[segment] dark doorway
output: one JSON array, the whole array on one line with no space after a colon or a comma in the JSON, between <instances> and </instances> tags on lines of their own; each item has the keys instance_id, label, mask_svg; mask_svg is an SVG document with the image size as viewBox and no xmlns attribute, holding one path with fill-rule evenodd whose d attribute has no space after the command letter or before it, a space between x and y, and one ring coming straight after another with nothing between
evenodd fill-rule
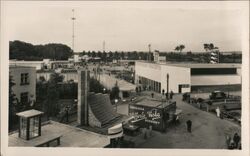
<instances>
[{"instance_id":1,"label":"dark doorway","mask_svg":"<svg viewBox=\"0 0 250 156\"><path fill-rule=\"evenodd\" d=\"M178 93L182 93L182 85L179 85L178 88Z\"/></svg>"}]
</instances>

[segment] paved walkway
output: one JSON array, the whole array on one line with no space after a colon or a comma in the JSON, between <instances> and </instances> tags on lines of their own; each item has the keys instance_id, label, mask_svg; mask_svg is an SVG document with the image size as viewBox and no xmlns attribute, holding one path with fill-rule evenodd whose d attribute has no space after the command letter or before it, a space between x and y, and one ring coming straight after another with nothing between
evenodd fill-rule
<instances>
[{"instance_id":1,"label":"paved walkway","mask_svg":"<svg viewBox=\"0 0 250 156\"><path fill-rule=\"evenodd\" d=\"M182 101L182 95L175 95L173 100L177 101L177 107L183 110L180 120L180 124L175 127L172 127L167 130L167 133L163 133L155 131L153 133L154 135L146 140L137 144L136 148L169 148L186 149L190 148L191 149L227 149L226 140L226 135L231 135L232 137L234 133L237 132L240 134L240 126L232 122L218 118L213 114L200 110ZM186 129L186 122L189 118L193 123L192 129L192 133L188 133ZM119 106L123 109L128 106L122 105L124 106ZM142 140L141 136L138 136L138 140Z\"/></svg>"}]
</instances>

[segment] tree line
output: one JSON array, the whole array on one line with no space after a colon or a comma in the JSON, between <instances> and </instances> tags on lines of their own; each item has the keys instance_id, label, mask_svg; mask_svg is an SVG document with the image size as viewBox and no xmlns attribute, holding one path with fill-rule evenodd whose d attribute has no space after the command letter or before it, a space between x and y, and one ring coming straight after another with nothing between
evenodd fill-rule
<instances>
[{"instance_id":1,"label":"tree line","mask_svg":"<svg viewBox=\"0 0 250 156\"><path fill-rule=\"evenodd\" d=\"M17 41L10 41L10 59L27 60L42 60L45 58L49 59L62 60L66 60L73 56L73 52L71 48L66 45L62 44L57 44L53 43L42 45L34 45L21 41L15 40ZM155 49L155 52L159 52L160 56L165 57L167 61L182 62L181 61L201 63L208 63L210 59L210 52L216 50L220 49L212 43L204 43L203 46L205 52L198 53L194 52L188 51L184 53L185 45L181 44L175 47L173 51L167 52L161 52ZM83 51L77 53L81 56L87 55L89 57L93 58L98 57L104 62L111 62L114 60L148 60L153 61L153 52L139 51ZM225 55L220 52L220 63L241 63L241 53L233 53L230 55Z\"/></svg>"},{"instance_id":2,"label":"tree line","mask_svg":"<svg viewBox=\"0 0 250 156\"><path fill-rule=\"evenodd\" d=\"M43 45L34 45L30 43L23 42L23 41L16 40L14 41L10 41L9 44L9 55L10 59L24 60L35 61L40 61L44 59L61 60L67 60L73 53L72 49L66 45L57 43L51 43Z\"/></svg>"}]
</instances>

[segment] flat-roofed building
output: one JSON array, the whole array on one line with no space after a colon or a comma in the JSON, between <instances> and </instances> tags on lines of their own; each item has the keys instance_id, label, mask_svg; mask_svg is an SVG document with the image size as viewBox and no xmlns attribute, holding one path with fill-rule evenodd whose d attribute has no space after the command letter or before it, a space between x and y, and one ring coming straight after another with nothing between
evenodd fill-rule
<instances>
[{"instance_id":1,"label":"flat-roofed building","mask_svg":"<svg viewBox=\"0 0 250 156\"><path fill-rule=\"evenodd\" d=\"M173 92L178 93L189 92L204 87L209 87L228 86L232 86L232 87L241 85L241 64L194 64L190 63L186 64L182 63L177 64L157 63L149 62L137 61L135 65L135 81L137 85L142 87L151 89L161 93L164 88L165 93L167 90L167 80L168 82L168 88L170 93L171 89Z\"/></svg>"},{"instance_id":2,"label":"flat-roofed building","mask_svg":"<svg viewBox=\"0 0 250 156\"><path fill-rule=\"evenodd\" d=\"M35 67L37 71L38 70L44 69L45 65L45 62L43 61L31 61L17 60L10 60L9 63L9 65L14 66L20 66L31 67Z\"/></svg>"},{"instance_id":3,"label":"flat-roofed building","mask_svg":"<svg viewBox=\"0 0 250 156\"><path fill-rule=\"evenodd\" d=\"M27 103L34 102L36 99L36 68L34 67L16 66L10 66L9 70L10 72L10 76L12 76L12 79L15 84L12 88L14 94L18 101L19 102L23 103Z\"/></svg>"}]
</instances>

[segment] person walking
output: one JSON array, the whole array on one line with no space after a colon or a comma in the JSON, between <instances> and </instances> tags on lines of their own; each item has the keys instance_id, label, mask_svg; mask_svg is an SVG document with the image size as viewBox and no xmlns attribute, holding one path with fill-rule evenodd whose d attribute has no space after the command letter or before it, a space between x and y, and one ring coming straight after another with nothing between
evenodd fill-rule
<instances>
[{"instance_id":1,"label":"person walking","mask_svg":"<svg viewBox=\"0 0 250 156\"><path fill-rule=\"evenodd\" d=\"M235 133L233 139L233 140L235 144L235 148L238 148L239 143L240 139L240 135L239 137L238 133Z\"/></svg>"},{"instance_id":2,"label":"person walking","mask_svg":"<svg viewBox=\"0 0 250 156\"><path fill-rule=\"evenodd\" d=\"M187 127L187 131L191 133L192 123L191 119L190 121L189 119L186 123Z\"/></svg>"},{"instance_id":3,"label":"person walking","mask_svg":"<svg viewBox=\"0 0 250 156\"><path fill-rule=\"evenodd\" d=\"M170 99L173 99L173 95L174 95L173 91L171 89L170 95Z\"/></svg>"}]
</instances>

